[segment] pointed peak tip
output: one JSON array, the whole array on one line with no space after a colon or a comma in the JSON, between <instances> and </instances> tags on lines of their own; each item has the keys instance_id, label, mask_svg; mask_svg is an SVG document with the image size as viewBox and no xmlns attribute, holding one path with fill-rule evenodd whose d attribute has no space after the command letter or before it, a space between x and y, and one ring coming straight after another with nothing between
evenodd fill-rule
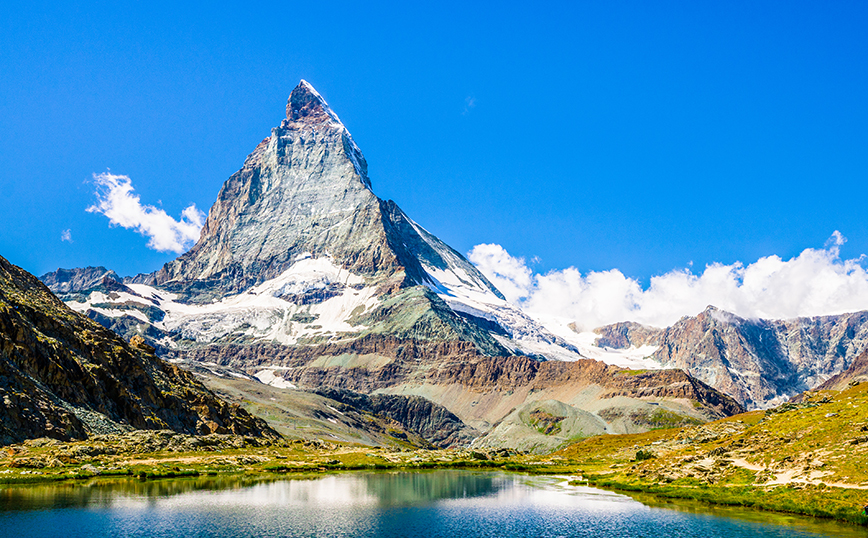
<instances>
[{"instance_id":1,"label":"pointed peak tip","mask_svg":"<svg viewBox=\"0 0 868 538\"><path fill-rule=\"evenodd\" d=\"M292 121L300 121L308 123L332 122L341 123L337 116L329 107L324 99L308 81L301 79L299 83L292 91L287 102L286 113L287 120Z\"/></svg>"},{"instance_id":2,"label":"pointed peak tip","mask_svg":"<svg viewBox=\"0 0 868 538\"><path fill-rule=\"evenodd\" d=\"M317 92L313 85L304 79L301 79L298 85L293 89L292 93L309 93L313 95L322 99L321 95Z\"/></svg>"}]
</instances>

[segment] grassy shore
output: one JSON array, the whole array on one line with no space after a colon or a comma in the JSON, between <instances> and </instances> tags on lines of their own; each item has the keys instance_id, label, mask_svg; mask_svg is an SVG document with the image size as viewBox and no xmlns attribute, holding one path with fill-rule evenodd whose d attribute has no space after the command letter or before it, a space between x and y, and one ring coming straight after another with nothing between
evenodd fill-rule
<instances>
[{"instance_id":1,"label":"grassy shore","mask_svg":"<svg viewBox=\"0 0 868 538\"><path fill-rule=\"evenodd\" d=\"M681 498L721 505L738 506L835 519L861 525L868 524L864 509L868 501L868 384L861 384L841 392L830 391L809 393L798 404L786 404L767 411L756 411L695 427L654 431L636 435L600 436L584 440L554 454L562 458L580 476L573 482L626 492L645 492L664 498Z\"/></svg>"},{"instance_id":2,"label":"grassy shore","mask_svg":"<svg viewBox=\"0 0 868 538\"><path fill-rule=\"evenodd\" d=\"M275 476L344 471L401 469L414 470L445 469L496 469L537 473L568 473L572 470L560 461L519 454L511 451L431 450L410 448L388 449L314 441L290 441L270 442L257 439L232 436L187 436L166 432L137 432L124 436L99 437L82 442L64 443L43 439L5 448L5 456L0 461L0 484L17 484L119 477L133 477L143 480L197 476Z\"/></svg>"},{"instance_id":3,"label":"grassy shore","mask_svg":"<svg viewBox=\"0 0 868 538\"><path fill-rule=\"evenodd\" d=\"M799 404L787 404L768 411L757 411L702 425L627 435L607 435L588 438L547 456L529 455L507 450L430 450L411 447L381 448L307 440L266 441L247 437L211 435L202 437L181 435L170 432L133 432L124 435L99 437L66 444L44 438L5 448L0 461L0 485L119 477L149 480L195 476L281 477L356 470L485 469L574 476L573 484L594 486L633 494L640 492L655 496L805 515L868 525L863 509L868 502L868 383L841 392L810 393Z\"/></svg>"}]
</instances>

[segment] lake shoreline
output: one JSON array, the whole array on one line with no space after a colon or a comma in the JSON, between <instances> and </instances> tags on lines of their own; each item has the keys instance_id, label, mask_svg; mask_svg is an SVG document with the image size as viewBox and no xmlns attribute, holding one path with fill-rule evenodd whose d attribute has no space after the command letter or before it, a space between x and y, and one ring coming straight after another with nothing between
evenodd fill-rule
<instances>
[{"instance_id":1,"label":"lake shoreline","mask_svg":"<svg viewBox=\"0 0 868 538\"><path fill-rule=\"evenodd\" d=\"M864 526L868 525L868 517L860 511L866 491L823 485L789 484L769 487L752 484L673 484L641 480L640 464L635 471L623 468L624 462L578 454L529 455L515 452L454 449L431 450L415 448L393 449L343 445L320 441L291 440L271 441L235 436L184 436L168 432L140 432L132 444L128 438L105 437L69 443L41 440L5 447L6 457L0 457L0 486L22 486L66 482L76 483L89 480L136 479L141 481L203 477L247 477L255 480L364 471L409 471L460 470L517 472L535 475L561 475L578 478L571 485L587 485L624 494L643 493L666 499L689 499L712 505L741 507L757 510L800 515Z\"/></svg>"},{"instance_id":2,"label":"lake shoreline","mask_svg":"<svg viewBox=\"0 0 868 538\"><path fill-rule=\"evenodd\" d=\"M863 512L854 512L849 509L856 495L861 495L861 491L831 487L813 489L807 488L801 489L784 487L771 489L754 486L733 487L729 486L716 487L712 486L694 487L673 486L635 482L622 482L605 479L592 479L583 481L570 481L571 485L586 485L631 496L638 493L652 496L661 499L673 499L694 501L709 505L745 508L758 511L797 515L837 521L863 527L868 526L868 516Z\"/></svg>"}]
</instances>

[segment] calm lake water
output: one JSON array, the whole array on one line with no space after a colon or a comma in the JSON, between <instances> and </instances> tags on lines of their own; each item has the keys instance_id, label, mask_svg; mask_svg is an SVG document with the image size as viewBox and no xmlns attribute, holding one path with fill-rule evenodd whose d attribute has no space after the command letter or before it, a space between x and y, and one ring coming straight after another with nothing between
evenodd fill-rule
<instances>
[{"instance_id":1,"label":"calm lake water","mask_svg":"<svg viewBox=\"0 0 868 538\"><path fill-rule=\"evenodd\" d=\"M19 487L0 486L0 536L50 537L153 536L211 537L284 536L338 537L375 536L418 537L675 537L728 538L749 537L868 536L868 530L830 522L751 511L714 508L696 504L663 504L644 498L646 505L629 497L591 488L567 486L565 478L528 476L490 472L442 471L434 472L351 473L257 483L240 479L197 479L139 482L131 480Z\"/></svg>"}]
</instances>

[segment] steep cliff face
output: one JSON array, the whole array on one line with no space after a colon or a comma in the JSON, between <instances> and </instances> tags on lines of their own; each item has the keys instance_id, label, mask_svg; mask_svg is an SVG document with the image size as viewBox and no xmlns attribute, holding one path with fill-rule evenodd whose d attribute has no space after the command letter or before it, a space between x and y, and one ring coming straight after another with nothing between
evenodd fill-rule
<instances>
[{"instance_id":1,"label":"steep cliff face","mask_svg":"<svg viewBox=\"0 0 868 538\"><path fill-rule=\"evenodd\" d=\"M169 429L186 433L234 433L258 436L277 436L263 422L218 399L189 373L158 359L146 345L132 346L105 328L68 308L37 279L0 257L0 397L0 444L43 436L67 440L86 437L91 434L115 432L133 429Z\"/></svg>"},{"instance_id":2,"label":"steep cliff face","mask_svg":"<svg viewBox=\"0 0 868 538\"><path fill-rule=\"evenodd\" d=\"M292 93L288 103L286 118L247 158L242 168L226 181L210 211L198 242L191 250L166 266L155 275L155 282L161 286L171 282L177 290L197 283L196 291L212 288L222 294L235 293L277 276L293 264L299 255L308 254L314 257L330 256L340 260L343 267L358 274L399 271L399 262L388 247L379 200L370 189L364 158L347 130L310 85L303 81Z\"/></svg>"},{"instance_id":3,"label":"steep cliff face","mask_svg":"<svg viewBox=\"0 0 868 538\"><path fill-rule=\"evenodd\" d=\"M803 391L814 388L847 368L868 345L868 312L787 320L747 320L710 306L698 316L685 318L665 330L659 340L660 348L650 357L666 368L680 368L721 391L732 396L748 408L766 408L782 402Z\"/></svg>"},{"instance_id":4,"label":"steep cliff face","mask_svg":"<svg viewBox=\"0 0 868 538\"><path fill-rule=\"evenodd\" d=\"M820 385L816 387L816 390L846 390L851 386L863 383L868 382L868 348L855 358L847 369L832 377Z\"/></svg>"}]
</instances>

